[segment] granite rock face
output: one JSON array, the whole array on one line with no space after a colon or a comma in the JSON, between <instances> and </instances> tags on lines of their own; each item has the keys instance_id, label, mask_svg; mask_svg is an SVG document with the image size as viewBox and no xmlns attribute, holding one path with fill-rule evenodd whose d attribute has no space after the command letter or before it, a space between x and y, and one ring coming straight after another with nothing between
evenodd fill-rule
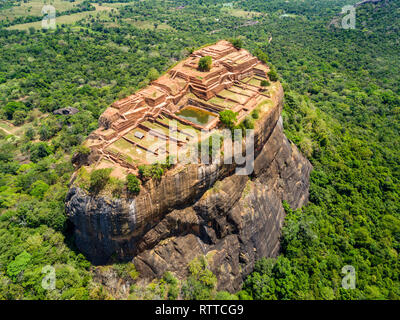
<instances>
[{"instance_id":1,"label":"granite rock face","mask_svg":"<svg viewBox=\"0 0 400 320\"><path fill-rule=\"evenodd\" d=\"M135 198L112 199L105 196L88 194L72 184L66 199L66 209L68 217L74 226L76 243L79 249L95 264L106 264L114 258L127 261L132 259L141 277L148 279L162 276L165 271L170 270L183 279L187 274L187 264L199 255L206 255L211 269L217 276L219 290L235 291L239 289L243 278L252 271L255 261L262 257L273 257L279 253L279 237L285 214L282 205L284 199L295 209L307 203L308 198L309 178L312 165L284 135L280 116L282 107L283 91L281 90L275 105L268 114L259 119L255 134L255 151L254 172L249 176L235 175L235 165L217 164L204 165L200 164L193 164L171 170L158 182L151 180L144 185L141 191Z\"/></svg>"},{"instance_id":2,"label":"granite rock face","mask_svg":"<svg viewBox=\"0 0 400 320\"><path fill-rule=\"evenodd\" d=\"M186 274L186 265L200 254L206 255L212 271L216 274L218 281L218 289L232 291L240 289L242 279L252 271L255 261L263 257L275 257L279 252L279 237L285 214L281 200L287 201L294 209L306 204L308 197L309 177L311 165L286 138L282 132L282 128L279 123L256 161L255 174L250 178L246 176L231 175L219 182L192 205L182 209L176 209L169 213L153 228L142 237L137 244L138 252L133 261L142 276L150 278L159 277L168 269L183 278Z\"/></svg>"}]
</instances>

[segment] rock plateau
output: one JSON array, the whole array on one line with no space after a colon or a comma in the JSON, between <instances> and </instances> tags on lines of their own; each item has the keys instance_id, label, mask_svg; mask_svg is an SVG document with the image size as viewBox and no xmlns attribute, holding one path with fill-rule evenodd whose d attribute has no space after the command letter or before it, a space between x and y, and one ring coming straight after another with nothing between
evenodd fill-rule
<instances>
[{"instance_id":1,"label":"rock plateau","mask_svg":"<svg viewBox=\"0 0 400 320\"><path fill-rule=\"evenodd\" d=\"M158 128L168 116L180 121L176 115L182 107L176 107L182 102L185 108L189 103L216 113L222 106L236 108L242 119L247 116L256 108L261 108L254 130L254 171L248 176L235 174L236 165L222 163L177 165L165 173L160 180L150 180L143 183L141 190L136 196L115 198L105 193L91 194L77 183L78 167L66 199L67 214L74 227L74 233L77 246L94 264L107 264L115 259L133 261L142 278L149 279L162 276L165 271L171 271L181 278L187 276L187 264L199 255L206 255L210 268L217 276L219 290L235 291L239 289L243 278L251 272L256 260L262 257L274 257L279 254L281 229L285 215L281 201L287 201L294 210L307 203L311 164L284 135L281 114L283 103L283 89L279 82L272 82L266 95L258 81L264 78L268 81L268 68L245 50L234 49L229 43L223 41L195 52L188 61L192 63L202 56L214 54L215 64L210 72L212 81L192 85L191 78L182 75L188 66L184 63L171 70L161 81L162 85L152 84L164 97L147 108L158 111L144 113L127 127L121 125L129 119L115 107L117 103L100 118L100 129L88 139L91 153L82 163L89 171L99 167L103 160L113 161L111 167L119 167L124 174L138 172L135 163L130 163L119 153L112 155L107 147L122 138L131 130L136 130L144 120L149 122L142 127L143 135L152 133L146 129L155 124ZM179 76L187 82L183 87L186 93L179 91L180 98L168 100L168 77L172 77L176 83L178 71L183 73ZM140 93L129 99L137 105L125 106L124 113L132 112L131 108L145 108L138 102L142 97ZM217 130L218 123L214 121L211 125L203 126L208 130ZM100 134L103 129L110 135L109 140ZM191 125L183 120L181 125ZM115 128L122 126L120 132ZM146 147L136 145L129 139L138 148ZM188 94L193 96L187 99Z\"/></svg>"}]
</instances>

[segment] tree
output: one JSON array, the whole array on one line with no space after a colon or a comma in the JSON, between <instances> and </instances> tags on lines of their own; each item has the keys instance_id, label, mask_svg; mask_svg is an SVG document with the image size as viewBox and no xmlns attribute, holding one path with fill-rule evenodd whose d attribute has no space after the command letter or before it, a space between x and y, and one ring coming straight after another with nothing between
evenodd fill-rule
<instances>
[{"instance_id":1,"label":"tree","mask_svg":"<svg viewBox=\"0 0 400 320\"><path fill-rule=\"evenodd\" d=\"M277 81L278 81L279 77L278 79L278 75L275 69L271 69L268 73L268 76L270 80L274 82Z\"/></svg>"},{"instance_id":2,"label":"tree","mask_svg":"<svg viewBox=\"0 0 400 320\"><path fill-rule=\"evenodd\" d=\"M4 109L5 113L6 116L8 120L12 120L15 112L18 110L24 110L25 112L26 108L25 106L22 102L18 101L10 101L12 102L8 102Z\"/></svg>"},{"instance_id":3,"label":"tree","mask_svg":"<svg viewBox=\"0 0 400 320\"><path fill-rule=\"evenodd\" d=\"M86 156L90 154L91 153L91 149L89 147L82 145L81 145L77 148L77 152L83 155L87 155Z\"/></svg>"},{"instance_id":4,"label":"tree","mask_svg":"<svg viewBox=\"0 0 400 320\"><path fill-rule=\"evenodd\" d=\"M243 122L244 127L247 129L254 129L254 121L252 117L246 117Z\"/></svg>"},{"instance_id":5,"label":"tree","mask_svg":"<svg viewBox=\"0 0 400 320\"><path fill-rule=\"evenodd\" d=\"M201 71L206 72L210 70L212 66L212 58L210 56L206 56L199 59L198 68Z\"/></svg>"},{"instance_id":6,"label":"tree","mask_svg":"<svg viewBox=\"0 0 400 320\"><path fill-rule=\"evenodd\" d=\"M90 177L90 184L89 191L96 193L100 192L105 186L108 183L110 174L112 169L108 168L104 169L98 169L91 172Z\"/></svg>"},{"instance_id":7,"label":"tree","mask_svg":"<svg viewBox=\"0 0 400 320\"><path fill-rule=\"evenodd\" d=\"M37 198L42 199L44 195L47 191L49 189L49 185L43 181L41 180L36 180L32 185L30 193L33 196Z\"/></svg>"},{"instance_id":8,"label":"tree","mask_svg":"<svg viewBox=\"0 0 400 320\"><path fill-rule=\"evenodd\" d=\"M40 142L38 143L33 144L30 150L30 157L31 161L36 162L37 162L42 158L46 157L52 153L50 146L46 145L48 144L44 142Z\"/></svg>"},{"instance_id":9,"label":"tree","mask_svg":"<svg viewBox=\"0 0 400 320\"><path fill-rule=\"evenodd\" d=\"M49 139L50 137L50 135L48 127L46 125L42 125L39 130L39 134L40 138L41 141L45 141Z\"/></svg>"},{"instance_id":10,"label":"tree","mask_svg":"<svg viewBox=\"0 0 400 320\"><path fill-rule=\"evenodd\" d=\"M139 193L140 189L140 181L136 176L132 174L128 174L126 179L127 187L128 192L135 193Z\"/></svg>"},{"instance_id":11,"label":"tree","mask_svg":"<svg viewBox=\"0 0 400 320\"><path fill-rule=\"evenodd\" d=\"M14 260L7 265L7 275L13 279L15 281L18 275L25 270L27 266L31 260L32 257L28 252L24 251L18 255Z\"/></svg>"},{"instance_id":12,"label":"tree","mask_svg":"<svg viewBox=\"0 0 400 320\"><path fill-rule=\"evenodd\" d=\"M233 38L229 40L236 49L241 49L243 46L243 40L240 38Z\"/></svg>"},{"instance_id":13,"label":"tree","mask_svg":"<svg viewBox=\"0 0 400 320\"><path fill-rule=\"evenodd\" d=\"M266 87L270 85L269 81L265 80L262 80L260 84L262 87Z\"/></svg>"},{"instance_id":14,"label":"tree","mask_svg":"<svg viewBox=\"0 0 400 320\"><path fill-rule=\"evenodd\" d=\"M252 300L252 298L250 294L246 291L244 290L242 290L240 291L236 294L239 300Z\"/></svg>"},{"instance_id":15,"label":"tree","mask_svg":"<svg viewBox=\"0 0 400 320\"><path fill-rule=\"evenodd\" d=\"M22 125L25 121L26 117L26 111L22 110L16 110L13 115L13 121L16 126Z\"/></svg>"},{"instance_id":16,"label":"tree","mask_svg":"<svg viewBox=\"0 0 400 320\"><path fill-rule=\"evenodd\" d=\"M189 275L182 287L182 294L184 298L188 299L199 300L210 299L212 296L216 286L217 281L216 277L208 267L208 263L205 257L202 256L197 258L190 262L189 267Z\"/></svg>"},{"instance_id":17,"label":"tree","mask_svg":"<svg viewBox=\"0 0 400 320\"><path fill-rule=\"evenodd\" d=\"M215 300L238 300L238 296L237 296L226 291L220 291L216 293Z\"/></svg>"},{"instance_id":18,"label":"tree","mask_svg":"<svg viewBox=\"0 0 400 320\"><path fill-rule=\"evenodd\" d=\"M152 178L157 179L155 180L160 180L164 172L163 168L162 168L161 164L157 163L151 165L151 174Z\"/></svg>"},{"instance_id":19,"label":"tree","mask_svg":"<svg viewBox=\"0 0 400 320\"><path fill-rule=\"evenodd\" d=\"M161 165L163 168L170 169L175 163L175 157L171 155L168 155L165 160Z\"/></svg>"},{"instance_id":20,"label":"tree","mask_svg":"<svg viewBox=\"0 0 400 320\"><path fill-rule=\"evenodd\" d=\"M33 127L30 127L26 130L25 134L26 138L30 140L33 140L35 136L35 134L36 134L34 129Z\"/></svg>"},{"instance_id":21,"label":"tree","mask_svg":"<svg viewBox=\"0 0 400 320\"><path fill-rule=\"evenodd\" d=\"M157 180L161 179L162 175L163 175L164 171L161 164L159 163L155 163L151 165L141 165L138 167L139 171L139 174L142 180L147 180L151 178L153 178Z\"/></svg>"},{"instance_id":22,"label":"tree","mask_svg":"<svg viewBox=\"0 0 400 320\"><path fill-rule=\"evenodd\" d=\"M151 167L147 165L139 165L138 169L140 177L143 180L147 180L151 178Z\"/></svg>"},{"instance_id":23,"label":"tree","mask_svg":"<svg viewBox=\"0 0 400 320\"><path fill-rule=\"evenodd\" d=\"M168 289L167 296L168 300L175 300L178 298L180 289L179 291L178 281L170 271L168 271L164 273L162 280L165 281L166 284L168 284Z\"/></svg>"},{"instance_id":24,"label":"tree","mask_svg":"<svg viewBox=\"0 0 400 320\"><path fill-rule=\"evenodd\" d=\"M267 63L268 59L268 55L263 51L261 49L257 48L255 51L255 55L257 56L259 60L265 63Z\"/></svg>"},{"instance_id":25,"label":"tree","mask_svg":"<svg viewBox=\"0 0 400 320\"><path fill-rule=\"evenodd\" d=\"M233 129L237 120L237 117L238 113L231 110L224 110L219 113L219 115L220 121L228 128Z\"/></svg>"},{"instance_id":26,"label":"tree","mask_svg":"<svg viewBox=\"0 0 400 320\"><path fill-rule=\"evenodd\" d=\"M159 74L158 70L153 67L149 70L149 71L147 75L147 78L151 81L153 81L159 78L160 75Z\"/></svg>"},{"instance_id":27,"label":"tree","mask_svg":"<svg viewBox=\"0 0 400 320\"><path fill-rule=\"evenodd\" d=\"M259 117L259 111L258 109L254 109L251 114L252 118L254 119L258 119Z\"/></svg>"}]
</instances>

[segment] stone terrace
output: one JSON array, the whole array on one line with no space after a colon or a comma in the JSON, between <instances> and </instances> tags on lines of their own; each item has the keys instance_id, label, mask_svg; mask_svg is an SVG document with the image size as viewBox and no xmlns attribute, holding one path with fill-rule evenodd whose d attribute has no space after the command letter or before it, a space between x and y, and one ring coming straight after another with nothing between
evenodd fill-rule
<instances>
[{"instance_id":1,"label":"stone terrace","mask_svg":"<svg viewBox=\"0 0 400 320\"><path fill-rule=\"evenodd\" d=\"M178 64L147 87L128 97L115 102L99 117L99 128L90 135L85 144L96 151L100 156L96 166L101 167L105 162L132 170L136 170L138 164L146 163L144 155L148 151L156 155L169 154L168 147L169 142L176 142L180 148L191 142L196 142L196 130L214 130L219 122L218 113L223 110L228 109L238 113L238 120L242 121L262 101L269 98L268 94L261 88L261 80L267 80L268 67L244 49L237 49L229 42L224 40L193 52L190 57ZM197 69L199 59L205 56L211 56L213 61L211 69L207 72L202 72ZM175 120L174 136L169 133L168 126L170 120ZM160 141L160 148L154 147L154 141Z\"/></svg>"}]
</instances>

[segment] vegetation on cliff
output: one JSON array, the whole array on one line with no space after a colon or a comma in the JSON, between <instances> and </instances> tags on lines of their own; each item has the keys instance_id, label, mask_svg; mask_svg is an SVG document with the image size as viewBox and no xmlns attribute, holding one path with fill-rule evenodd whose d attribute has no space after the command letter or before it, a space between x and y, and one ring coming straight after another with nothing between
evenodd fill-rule
<instances>
[{"instance_id":1,"label":"vegetation on cliff","mask_svg":"<svg viewBox=\"0 0 400 320\"><path fill-rule=\"evenodd\" d=\"M224 110L219 113L219 118L222 124L228 128L231 129L233 129L237 120L237 113L232 111L233 110Z\"/></svg>"}]
</instances>

